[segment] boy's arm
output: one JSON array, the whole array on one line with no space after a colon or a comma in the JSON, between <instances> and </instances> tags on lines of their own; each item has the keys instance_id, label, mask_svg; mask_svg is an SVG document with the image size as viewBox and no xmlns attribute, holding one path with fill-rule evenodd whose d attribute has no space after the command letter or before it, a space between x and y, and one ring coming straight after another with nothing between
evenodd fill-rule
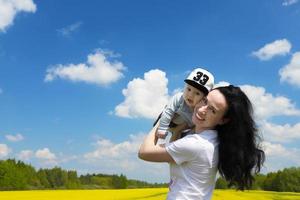
<instances>
[{"instance_id":1,"label":"boy's arm","mask_svg":"<svg viewBox=\"0 0 300 200\"><path fill-rule=\"evenodd\" d=\"M183 94L179 93L175 95L174 95L168 104L165 108L162 113L161 118L159 121L159 126L158 130L162 131L166 131L169 129L169 125L175 113L178 109L180 105L180 103L184 100L182 99L182 95Z\"/></svg>"}]
</instances>

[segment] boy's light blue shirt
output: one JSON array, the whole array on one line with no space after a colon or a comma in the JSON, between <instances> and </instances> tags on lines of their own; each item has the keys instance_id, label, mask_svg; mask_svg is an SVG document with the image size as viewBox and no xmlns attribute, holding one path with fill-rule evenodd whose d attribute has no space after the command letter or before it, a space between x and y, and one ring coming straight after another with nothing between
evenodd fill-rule
<instances>
[{"instance_id":1,"label":"boy's light blue shirt","mask_svg":"<svg viewBox=\"0 0 300 200\"><path fill-rule=\"evenodd\" d=\"M169 125L171 121L175 123L176 124L181 124L185 122L187 123L189 127L193 127L192 118L193 110L185 103L182 92L175 94L171 99L171 100L168 104L163 111L161 116L159 125L158 130L162 131L166 131L169 129Z\"/></svg>"}]
</instances>

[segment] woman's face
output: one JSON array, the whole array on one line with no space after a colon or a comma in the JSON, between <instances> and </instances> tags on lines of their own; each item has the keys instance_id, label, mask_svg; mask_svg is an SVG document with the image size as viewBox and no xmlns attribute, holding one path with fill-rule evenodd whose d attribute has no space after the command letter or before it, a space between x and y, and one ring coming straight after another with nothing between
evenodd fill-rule
<instances>
[{"instance_id":1,"label":"woman's face","mask_svg":"<svg viewBox=\"0 0 300 200\"><path fill-rule=\"evenodd\" d=\"M214 129L216 125L225 123L225 121L223 118L224 115L227 110L227 103L225 98L223 94L217 89L210 91L206 98L203 98L195 107L192 119L193 123L195 124L196 130Z\"/></svg>"}]
</instances>

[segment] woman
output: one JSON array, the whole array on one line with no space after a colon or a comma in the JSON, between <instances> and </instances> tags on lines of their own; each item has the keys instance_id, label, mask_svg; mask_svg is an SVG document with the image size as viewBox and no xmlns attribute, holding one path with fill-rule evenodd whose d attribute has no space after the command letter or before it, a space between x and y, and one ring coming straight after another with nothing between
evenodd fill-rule
<instances>
[{"instance_id":1,"label":"woman","mask_svg":"<svg viewBox=\"0 0 300 200\"><path fill-rule=\"evenodd\" d=\"M166 146L161 146L155 145L155 126L145 139L139 150L139 157L144 160L155 162L170 162L170 177L171 175L170 189L167 199L187 199L191 200L196 199L203 199L207 200L211 198L215 183L217 170L228 181L230 185L234 185L239 189L249 188L254 180L252 172L259 172L264 159L264 152L259 149L257 142L257 131L252 116L252 108L251 103L245 94L237 87L231 85L214 89L195 107L192 120L195 125L195 130L185 137L170 143Z\"/></svg>"}]
</instances>

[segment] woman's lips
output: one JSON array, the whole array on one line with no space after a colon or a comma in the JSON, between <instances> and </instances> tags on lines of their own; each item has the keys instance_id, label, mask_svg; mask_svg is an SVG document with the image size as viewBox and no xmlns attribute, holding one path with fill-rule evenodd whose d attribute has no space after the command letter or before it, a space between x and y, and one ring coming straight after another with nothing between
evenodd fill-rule
<instances>
[{"instance_id":1,"label":"woman's lips","mask_svg":"<svg viewBox=\"0 0 300 200\"><path fill-rule=\"evenodd\" d=\"M198 120L203 121L205 120L197 113L195 115Z\"/></svg>"}]
</instances>

